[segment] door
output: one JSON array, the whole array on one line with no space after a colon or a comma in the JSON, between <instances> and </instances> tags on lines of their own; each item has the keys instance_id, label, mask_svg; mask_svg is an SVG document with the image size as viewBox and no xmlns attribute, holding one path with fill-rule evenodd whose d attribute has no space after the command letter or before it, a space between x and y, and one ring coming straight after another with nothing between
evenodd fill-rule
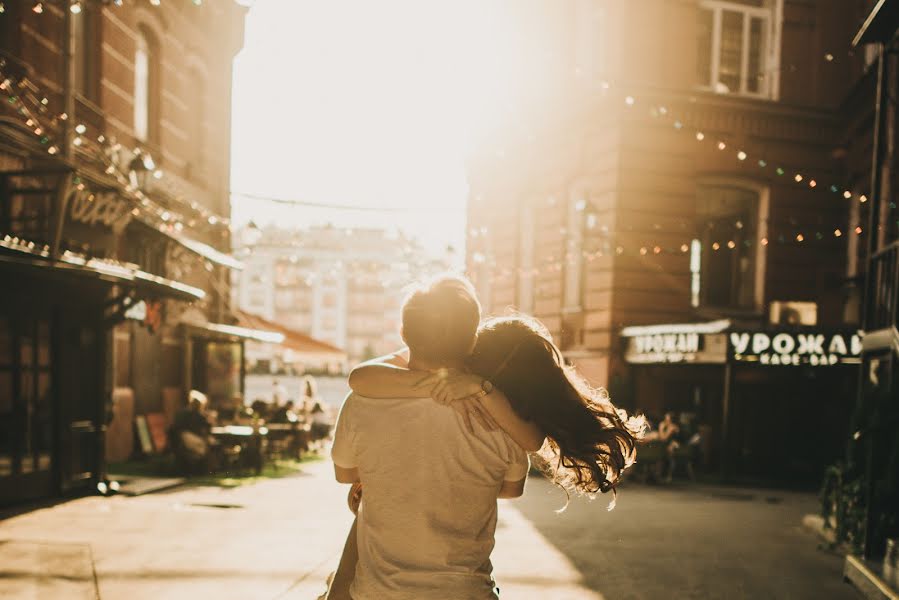
<instances>
[{"instance_id":1,"label":"door","mask_svg":"<svg viewBox=\"0 0 899 600\"><path fill-rule=\"evenodd\" d=\"M64 491L87 487L95 482L100 475L102 457L101 446L105 405L103 373L105 342L102 328L86 314L79 317L72 315L71 322L65 327L61 351L64 361L60 372L63 383L60 390L63 435L61 441L61 461L62 487Z\"/></svg>"},{"instance_id":2,"label":"door","mask_svg":"<svg viewBox=\"0 0 899 600\"><path fill-rule=\"evenodd\" d=\"M54 491L54 427L57 404L53 388L52 324L48 314L37 316L21 310L4 310L0 315L0 503L10 503L52 495Z\"/></svg>"}]
</instances>

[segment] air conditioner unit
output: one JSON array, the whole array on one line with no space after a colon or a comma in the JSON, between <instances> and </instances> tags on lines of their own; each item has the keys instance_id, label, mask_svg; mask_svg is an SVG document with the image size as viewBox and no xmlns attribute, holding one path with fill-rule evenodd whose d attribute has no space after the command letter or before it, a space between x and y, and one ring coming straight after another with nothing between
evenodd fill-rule
<instances>
[{"instance_id":1,"label":"air conditioner unit","mask_svg":"<svg viewBox=\"0 0 899 600\"><path fill-rule=\"evenodd\" d=\"M813 302L797 301L771 301L769 308L769 322L774 325L797 326L813 326L817 325L817 303Z\"/></svg>"}]
</instances>

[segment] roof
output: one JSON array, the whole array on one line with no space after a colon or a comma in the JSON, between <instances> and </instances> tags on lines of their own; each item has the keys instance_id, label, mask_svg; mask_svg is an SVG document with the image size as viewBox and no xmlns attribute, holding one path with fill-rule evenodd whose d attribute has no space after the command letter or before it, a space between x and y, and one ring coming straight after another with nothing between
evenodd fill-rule
<instances>
[{"instance_id":1,"label":"roof","mask_svg":"<svg viewBox=\"0 0 899 600\"><path fill-rule=\"evenodd\" d=\"M345 357L345 351L324 341L314 338L306 334L283 326L256 315L241 311L234 311L238 319L238 324L244 327L274 331L284 334L284 340L281 345L299 353L338 354Z\"/></svg>"},{"instance_id":2,"label":"roof","mask_svg":"<svg viewBox=\"0 0 899 600\"><path fill-rule=\"evenodd\" d=\"M873 43L890 41L896 34L897 28L899 28L899 0L879 0L866 18L863 24L854 37L852 43L852 47Z\"/></svg>"}]
</instances>

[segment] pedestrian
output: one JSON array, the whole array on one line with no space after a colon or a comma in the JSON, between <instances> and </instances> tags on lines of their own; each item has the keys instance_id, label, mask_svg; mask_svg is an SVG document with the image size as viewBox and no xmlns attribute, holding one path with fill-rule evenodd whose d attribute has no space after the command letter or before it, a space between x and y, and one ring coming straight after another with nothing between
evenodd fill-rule
<instances>
[{"instance_id":1,"label":"pedestrian","mask_svg":"<svg viewBox=\"0 0 899 600\"><path fill-rule=\"evenodd\" d=\"M277 379L273 379L272 403L274 408L281 407L288 399L288 393L286 387Z\"/></svg>"}]
</instances>

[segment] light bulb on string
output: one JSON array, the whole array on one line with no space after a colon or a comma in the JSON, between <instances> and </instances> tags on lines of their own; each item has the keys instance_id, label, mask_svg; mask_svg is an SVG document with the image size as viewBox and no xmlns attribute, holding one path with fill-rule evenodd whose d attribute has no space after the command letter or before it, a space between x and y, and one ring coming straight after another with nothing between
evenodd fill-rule
<instances>
[{"instance_id":1,"label":"light bulb on string","mask_svg":"<svg viewBox=\"0 0 899 600\"><path fill-rule=\"evenodd\" d=\"M866 195L863 194L859 196L859 200L861 203L865 203L867 200L867 199Z\"/></svg>"},{"instance_id":2,"label":"light bulb on string","mask_svg":"<svg viewBox=\"0 0 899 600\"><path fill-rule=\"evenodd\" d=\"M81 13L82 11L81 1L77 0L70 5L70 9L71 13L76 15Z\"/></svg>"},{"instance_id":3,"label":"light bulb on string","mask_svg":"<svg viewBox=\"0 0 899 600\"><path fill-rule=\"evenodd\" d=\"M37 14L42 14L43 12L43 7L42 2L36 2L31 10Z\"/></svg>"},{"instance_id":4,"label":"light bulb on string","mask_svg":"<svg viewBox=\"0 0 899 600\"><path fill-rule=\"evenodd\" d=\"M3 2L0 2L0 14L6 13L5 12L5 6Z\"/></svg>"},{"instance_id":5,"label":"light bulb on string","mask_svg":"<svg viewBox=\"0 0 899 600\"><path fill-rule=\"evenodd\" d=\"M803 179L802 175L798 173L794 176L794 180L798 183L802 181Z\"/></svg>"},{"instance_id":6,"label":"light bulb on string","mask_svg":"<svg viewBox=\"0 0 899 600\"><path fill-rule=\"evenodd\" d=\"M747 158L747 154L743 151L742 150L738 152L737 155L738 160L743 161Z\"/></svg>"},{"instance_id":7,"label":"light bulb on string","mask_svg":"<svg viewBox=\"0 0 899 600\"><path fill-rule=\"evenodd\" d=\"M849 199L852 197L852 193L848 190L846 190L845 192L844 190L843 196L845 199Z\"/></svg>"},{"instance_id":8,"label":"light bulb on string","mask_svg":"<svg viewBox=\"0 0 899 600\"><path fill-rule=\"evenodd\" d=\"M842 235L842 231L839 229L835 229L834 232L834 236L837 237L841 237Z\"/></svg>"},{"instance_id":9,"label":"light bulb on string","mask_svg":"<svg viewBox=\"0 0 899 600\"><path fill-rule=\"evenodd\" d=\"M809 187L811 188L815 188L817 184L816 180L813 179L809 181Z\"/></svg>"},{"instance_id":10,"label":"light bulb on string","mask_svg":"<svg viewBox=\"0 0 899 600\"><path fill-rule=\"evenodd\" d=\"M723 141L719 141L717 145L718 150L722 150L726 149L726 145Z\"/></svg>"},{"instance_id":11,"label":"light bulb on string","mask_svg":"<svg viewBox=\"0 0 899 600\"><path fill-rule=\"evenodd\" d=\"M704 132L699 131L701 132L697 132L695 136L697 141L703 141L705 137L703 133Z\"/></svg>"},{"instance_id":12,"label":"light bulb on string","mask_svg":"<svg viewBox=\"0 0 899 600\"><path fill-rule=\"evenodd\" d=\"M78 124L75 128L76 133L80 134L84 134L86 131L86 126L83 124Z\"/></svg>"}]
</instances>

